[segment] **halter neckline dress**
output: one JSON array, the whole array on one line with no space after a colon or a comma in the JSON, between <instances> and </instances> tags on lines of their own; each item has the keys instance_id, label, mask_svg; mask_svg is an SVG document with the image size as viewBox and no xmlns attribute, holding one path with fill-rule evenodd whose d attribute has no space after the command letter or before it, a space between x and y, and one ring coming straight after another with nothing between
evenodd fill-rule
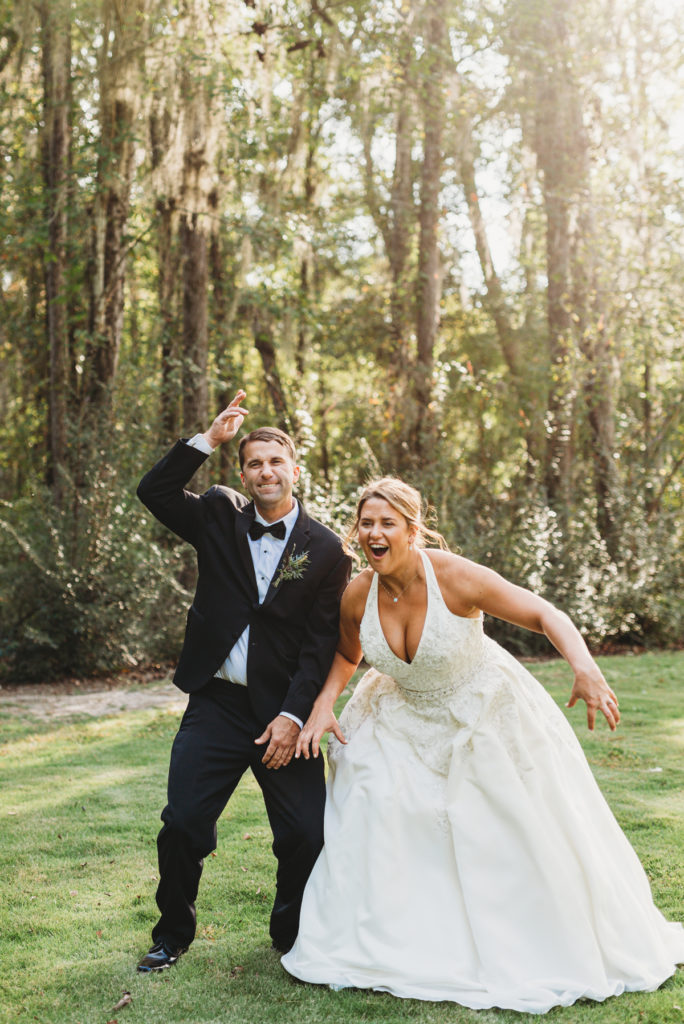
<instances>
[{"instance_id":1,"label":"halter neckline dress","mask_svg":"<svg viewBox=\"0 0 684 1024\"><path fill-rule=\"evenodd\" d=\"M420 643L410 664L390 649L378 615L378 576L373 577L360 630L365 660L373 667L363 676L339 720L347 745L330 738L324 847L305 890L298 940L281 962L299 980L341 987L369 988L423 1000L450 1000L474 1009L497 1007L538 1014L584 997L600 1001L628 990L655 990L684 960L684 928L665 919L653 903L647 877L598 788L574 732L551 697L523 666L483 633L482 620L453 615L444 602L429 556L422 552L427 584L427 611Z\"/></svg>"}]
</instances>

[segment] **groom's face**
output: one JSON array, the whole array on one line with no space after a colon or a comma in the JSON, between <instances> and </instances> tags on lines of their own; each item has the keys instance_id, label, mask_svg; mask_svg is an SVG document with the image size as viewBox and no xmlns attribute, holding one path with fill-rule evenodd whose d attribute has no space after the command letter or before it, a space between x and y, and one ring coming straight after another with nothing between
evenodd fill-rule
<instances>
[{"instance_id":1,"label":"groom's face","mask_svg":"<svg viewBox=\"0 0 684 1024\"><path fill-rule=\"evenodd\" d=\"M287 514L293 506L292 489L299 477L300 469L293 461L287 449L276 441L251 441L244 447L244 458L241 479L259 511L267 521L273 521Z\"/></svg>"}]
</instances>

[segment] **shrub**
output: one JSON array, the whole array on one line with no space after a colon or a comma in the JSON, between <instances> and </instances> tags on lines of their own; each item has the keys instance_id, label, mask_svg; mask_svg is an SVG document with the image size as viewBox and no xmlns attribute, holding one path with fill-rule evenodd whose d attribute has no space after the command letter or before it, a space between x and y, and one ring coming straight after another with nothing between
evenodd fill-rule
<instances>
[{"instance_id":1,"label":"shrub","mask_svg":"<svg viewBox=\"0 0 684 1024\"><path fill-rule=\"evenodd\" d=\"M177 652L183 619L182 608L188 604L189 593L178 581L185 560L180 548L165 538L158 540L158 529L134 496L133 488L122 487L111 472L102 474L83 494L73 486L62 509L55 506L48 489L36 488L31 497L0 506L0 624L0 679L26 682L61 675L97 674L159 659L165 660Z\"/></svg>"}]
</instances>

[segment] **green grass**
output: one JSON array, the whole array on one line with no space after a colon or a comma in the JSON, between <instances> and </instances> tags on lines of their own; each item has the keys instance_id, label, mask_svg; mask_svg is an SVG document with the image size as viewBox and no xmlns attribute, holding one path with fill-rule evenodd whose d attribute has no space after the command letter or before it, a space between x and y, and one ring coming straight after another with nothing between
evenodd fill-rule
<instances>
[{"instance_id":1,"label":"green grass","mask_svg":"<svg viewBox=\"0 0 684 1024\"><path fill-rule=\"evenodd\" d=\"M219 848L206 864L200 893L198 937L187 956L163 976L138 976L135 961L148 946L155 913L157 815L164 802L169 749L178 721L177 713L148 710L46 725L21 713L3 714L0 760L0 1021L51 1024L214 1024L404 1022L427 1024L498 1024L538 1018L506 1011L470 1011L452 1004L399 1000L384 994L355 991L336 992L292 981L270 949L268 926L274 871L268 828L257 785L246 776L219 825ZM602 788L649 874L658 906L671 918L684 921L684 711L681 697L684 653L602 658L602 668L619 695L624 721L616 735L603 728L591 737L585 729L583 707L569 712ZM584 1003L551 1012L543 1019L564 1024L667 1024L684 1021L684 971L655 993L628 994L603 1004ZM564 663L551 662L530 666L560 702L566 700L571 677ZM125 990L133 1002L114 1013L113 1009Z\"/></svg>"}]
</instances>

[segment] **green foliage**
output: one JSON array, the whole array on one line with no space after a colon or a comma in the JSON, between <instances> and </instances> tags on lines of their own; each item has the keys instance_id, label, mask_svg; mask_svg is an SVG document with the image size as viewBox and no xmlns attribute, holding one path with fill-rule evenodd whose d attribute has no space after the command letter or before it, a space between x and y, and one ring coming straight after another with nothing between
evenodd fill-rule
<instances>
[{"instance_id":1,"label":"green foliage","mask_svg":"<svg viewBox=\"0 0 684 1024\"><path fill-rule=\"evenodd\" d=\"M625 496L621 513L621 524L625 540L618 559L611 558L597 529L590 488L585 488L567 518L562 520L520 470L499 465L499 480L468 471L462 477L445 478L432 471L416 483L431 500L436 513L436 524L453 550L499 572L502 576L543 596L568 614L595 650L623 644L651 647L678 646L684 633L684 608L680 599L684 580L684 532L681 518L674 509L663 509L658 517L647 517L644 495ZM545 638L491 618L486 628L496 639L518 654L550 653L551 647Z\"/></svg>"},{"instance_id":2,"label":"green foliage","mask_svg":"<svg viewBox=\"0 0 684 1024\"><path fill-rule=\"evenodd\" d=\"M51 354L46 330L49 200L44 180L45 132L41 6L3 3L0 48L0 409L0 617L3 673L28 678L47 672L91 671L175 653L189 573L185 558L133 504L126 488L188 424L182 422L188 364L179 219L190 216L208 233L208 372L212 413L237 385L247 388L251 423L290 422L305 466L300 493L328 524L343 532L359 486L371 472L406 473L436 509L439 526L454 548L549 597L570 613L593 643L674 644L682 638L684 445L682 167L677 145L682 86L675 39L682 35L682 12L673 8L512 0L493 8L463 0L445 8L452 58L445 71L438 238L441 256L438 334L424 366L417 358L421 189L426 144L425 85L434 57L425 50L427 2L410 7L349 3L321 8L295 0L148 6L135 51L143 97L135 123L136 169L130 192L107 208L108 187L123 174L105 123L117 107L108 60L121 44L123 4L68 4L72 21L65 294L68 341L67 466L75 483L61 505L51 469ZM567 287L558 304L568 326L569 485L562 501L548 491L550 399L563 390L552 368L549 316L549 215L546 173L533 150L551 166L565 153L573 185L550 199L566 204ZM114 379L93 427L93 373L102 341L92 323L101 243L106 250L123 225L123 245L114 262L126 272L123 293L107 286L110 321L121 326ZM428 412L420 459L405 440L422 373ZM493 622L495 633L518 650L546 649L545 641ZM607 505L617 513L616 537L602 523L601 458L613 473ZM88 466L101 432L112 438L107 482ZM211 479L238 484L231 455L210 462ZM267 366L254 345L257 319L273 341L274 364ZM197 135L187 151L180 140L189 123ZM550 137L561 125L562 147Z\"/></svg>"},{"instance_id":3,"label":"green foliage","mask_svg":"<svg viewBox=\"0 0 684 1024\"><path fill-rule=\"evenodd\" d=\"M64 508L57 508L48 488L38 486L29 497L2 504L0 519L0 592L7 595L0 605L0 679L27 681L65 675L93 675L152 660L168 660L177 651L183 608L189 596L177 580L183 566L181 550L158 538L131 488L122 489L113 472L105 472L86 491L72 485Z\"/></svg>"}]
</instances>

